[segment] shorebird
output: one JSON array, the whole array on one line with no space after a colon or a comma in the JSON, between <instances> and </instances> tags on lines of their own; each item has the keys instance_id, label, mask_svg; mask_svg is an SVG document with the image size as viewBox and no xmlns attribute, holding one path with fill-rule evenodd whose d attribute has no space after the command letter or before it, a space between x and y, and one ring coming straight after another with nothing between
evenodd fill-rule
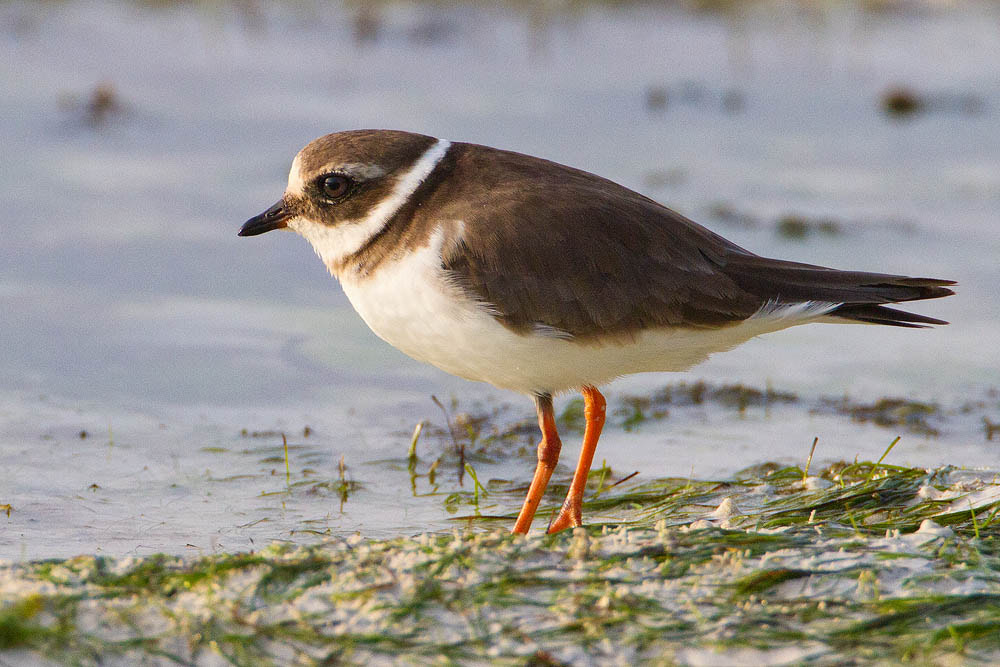
<instances>
[{"instance_id":1,"label":"shorebird","mask_svg":"<svg viewBox=\"0 0 1000 667\"><path fill-rule=\"evenodd\" d=\"M578 389L584 397L586 423L580 457L565 502L549 527L550 533L581 524L582 495L605 418L606 402L598 387L626 374L650 371L681 371L758 335L812 322L858 322L909 327L947 324L941 320L890 308L886 304L949 296L954 281L834 269L758 256L651 199L597 175L528 155L400 131L360 130L328 134L309 143L293 159L285 193L275 205L245 223L238 234L247 237L286 227L306 238L343 289L357 312L378 336L410 356L461 377L530 395L534 398L541 434L535 473L513 531L527 533L562 449L552 406L552 394Z\"/></svg>"}]
</instances>

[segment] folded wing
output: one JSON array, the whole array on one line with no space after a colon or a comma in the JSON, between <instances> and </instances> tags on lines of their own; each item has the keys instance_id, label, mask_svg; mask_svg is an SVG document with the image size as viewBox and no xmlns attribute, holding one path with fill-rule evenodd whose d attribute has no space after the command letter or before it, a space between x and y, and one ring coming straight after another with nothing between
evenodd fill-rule
<instances>
[{"instance_id":1,"label":"folded wing","mask_svg":"<svg viewBox=\"0 0 1000 667\"><path fill-rule=\"evenodd\" d=\"M508 154L498 150L482 165L476 152L461 157L455 169L477 172L475 177L460 181L479 185L466 192L449 192L461 202L462 238L443 252L443 267L468 294L487 305L500 322L515 330L555 330L580 338L620 334L653 327L721 327L744 320L767 306L815 301L842 304L826 315L850 320L909 327L940 324L944 321L889 308L885 304L949 296L952 281L832 269L757 256L660 204L592 174L538 159L526 168L523 160L504 162Z\"/></svg>"}]
</instances>

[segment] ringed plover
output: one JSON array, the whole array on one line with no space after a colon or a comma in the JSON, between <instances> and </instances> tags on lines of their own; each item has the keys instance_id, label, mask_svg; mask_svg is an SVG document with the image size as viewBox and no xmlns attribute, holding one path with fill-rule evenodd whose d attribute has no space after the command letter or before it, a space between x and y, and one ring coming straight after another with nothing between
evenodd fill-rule
<instances>
[{"instance_id":1,"label":"ringed plover","mask_svg":"<svg viewBox=\"0 0 1000 667\"><path fill-rule=\"evenodd\" d=\"M533 396L542 436L534 476L513 531L527 533L562 448L553 413L552 395L578 389L584 396L586 424L580 458L565 501L549 532L581 525L581 505L585 484L605 418L605 400L597 387L626 374L650 371L681 371L759 335L810 322L858 322L907 327L947 324L941 320L892 308L888 304L949 296L954 281L834 269L757 256L649 198L593 174L528 155L400 131L362 130L332 133L312 141L295 156L284 195L275 205L245 223L238 235L251 236L286 227L305 237L342 287L357 312L378 336L412 357L456 375Z\"/></svg>"}]
</instances>

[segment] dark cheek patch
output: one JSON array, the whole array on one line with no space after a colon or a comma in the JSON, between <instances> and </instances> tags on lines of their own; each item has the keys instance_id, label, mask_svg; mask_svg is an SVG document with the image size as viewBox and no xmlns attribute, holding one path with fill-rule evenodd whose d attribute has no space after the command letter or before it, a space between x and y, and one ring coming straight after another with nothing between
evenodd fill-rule
<instances>
[{"instance_id":1,"label":"dark cheek patch","mask_svg":"<svg viewBox=\"0 0 1000 667\"><path fill-rule=\"evenodd\" d=\"M292 205L295 212L302 217L329 225L347 221L359 221L365 219L380 202L390 197L397 184L398 177L393 174L375 180L359 183L355 187L355 191L344 199L336 203L329 203L317 192L315 186L311 185L305 197L298 197Z\"/></svg>"},{"instance_id":2,"label":"dark cheek patch","mask_svg":"<svg viewBox=\"0 0 1000 667\"><path fill-rule=\"evenodd\" d=\"M320 221L326 217L323 208L310 199L306 198L301 198L296 201L294 209L298 215L309 220Z\"/></svg>"},{"instance_id":3,"label":"dark cheek patch","mask_svg":"<svg viewBox=\"0 0 1000 667\"><path fill-rule=\"evenodd\" d=\"M317 214L316 207L312 204L308 198L300 196L293 196L286 194L284 198L284 206L289 213L291 218L301 217L309 219L317 219Z\"/></svg>"}]
</instances>

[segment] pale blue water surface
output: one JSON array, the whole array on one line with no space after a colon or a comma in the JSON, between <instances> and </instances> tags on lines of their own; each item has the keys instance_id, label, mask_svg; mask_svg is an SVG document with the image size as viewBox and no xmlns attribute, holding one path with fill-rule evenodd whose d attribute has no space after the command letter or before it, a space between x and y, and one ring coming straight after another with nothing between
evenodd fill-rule
<instances>
[{"instance_id":1,"label":"pale blue water surface","mask_svg":"<svg viewBox=\"0 0 1000 667\"><path fill-rule=\"evenodd\" d=\"M449 526L441 496L413 498L403 461L413 426L422 419L444 424L431 393L466 410L510 404L507 421L533 417L529 399L460 380L410 360L371 335L305 242L291 233L237 239L239 224L280 197L291 158L304 143L326 132L359 127L397 128L532 153L600 173L672 206L758 253L834 266L956 279L959 296L913 307L954 324L933 330L813 325L759 339L680 376L639 376L611 385L609 400L684 379L797 391L807 402L843 394L861 402L894 395L935 402L952 412L937 438L861 424L802 408L767 411L687 410L632 433L610 426L597 453L618 471L642 470L642 476L724 475L765 460L802 463L814 437L820 437L817 459L877 458L895 435L903 434L890 463L997 467L999 442L986 440L982 417L1000 421L1000 261L1000 9L997 4L889 5L869 12L843 2L801 8L753 3L721 13L638 5L540 9L470 5L278 3L254 11L223 3L166 5L72 1L0 4L0 188L4 202L0 251L0 503L13 507L0 530L0 558L248 549L273 539L312 540L312 531L387 536ZM775 221L787 214L836 220L842 233L788 240L776 232ZM899 120L881 112L881 97L894 86L912 89L928 103L923 111ZM477 462L481 478L529 479L531 456ZM359 488L343 506L325 483L336 479L340 457ZM280 436L244 437L241 429L289 433L292 483L309 481L287 491ZM422 441L422 470L448 447L445 439ZM106 112L93 111L94 90L104 85L114 100ZM519 500L503 496L489 511L512 512ZM575 437L567 437L566 463L575 460ZM442 487L459 488L450 469Z\"/></svg>"}]
</instances>

